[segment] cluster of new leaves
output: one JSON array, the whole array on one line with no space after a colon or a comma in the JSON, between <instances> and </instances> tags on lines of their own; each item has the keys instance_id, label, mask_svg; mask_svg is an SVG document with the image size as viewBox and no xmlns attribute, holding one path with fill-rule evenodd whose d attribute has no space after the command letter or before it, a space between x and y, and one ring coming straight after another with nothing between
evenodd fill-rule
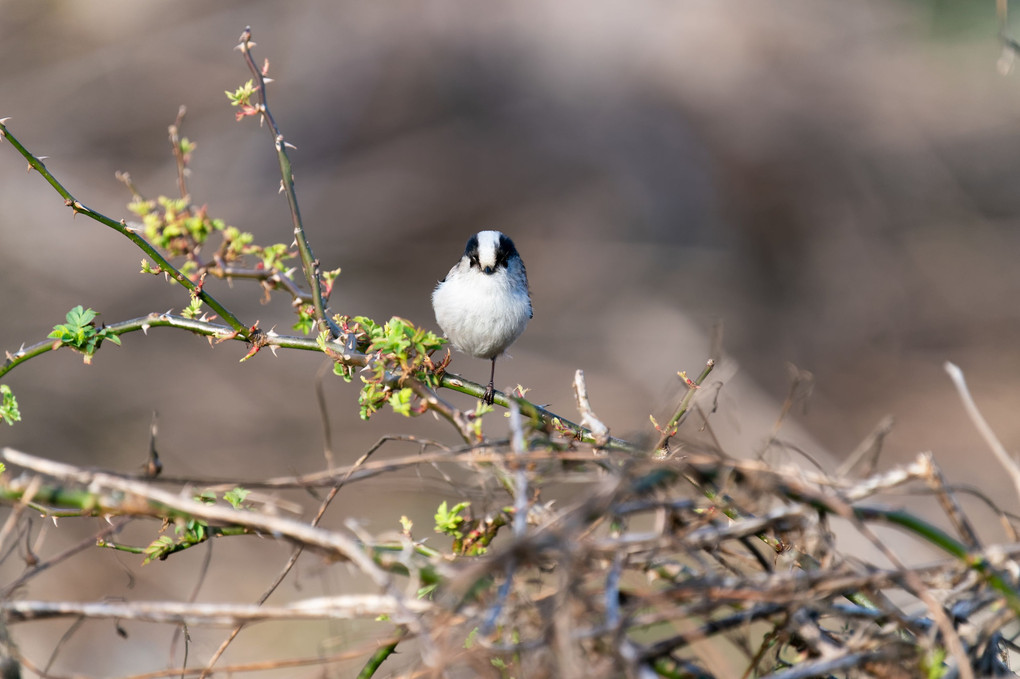
<instances>
[{"instance_id":1,"label":"cluster of new leaves","mask_svg":"<svg viewBox=\"0 0 1020 679\"><path fill-rule=\"evenodd\" d=\"M370 374L361 376L363 384L359 400L361 418L366 420L388 402L396 413L408 416L420 414L426 409L411 388L404 385L408 378L415 378L431 389L438 387L444 363L436 365L430 355L443 346L447 340L402 318L394 317L382 325L366 317L337 316L335 320L345 332L353 334L358 347L374 358L365 370ZM349 381L353 375L350 367L337 362L334 371Z\"/></svg>"},{"instance_id":2,"label":"cluster of new leaves","mask_svg":"<svg viewBox=\"0 0 1020 679\"><path fill-rule=\"evenodd\" d=\"M20 412L17 401L12 391L9 386L0 384L0 421L5 421L8 425L13 426L13 423L21 420Z\"/></svg>"},{"instance_id":3,"label":"cluster of new leaves","mask_svg":"<svg viewBox=\"0 0 1020 679\"><path fill-rule=\"evenodd\" d=\"M450 509L444 500L437 509L435 516L435 531L453 537L452 551L456 554L471 556L480 556L486 553L488 546L495 537L501 527L509 525L512 509L504 509L494 515L481 518L465 517L461 513L470 507L470 502L464 501L458 503Z\"/></svg>"},{"instance_id":4,"label":"cluster of new leaves","mask_svg":"<svg viewBox=\"0 0 1020 679\"><path fill-rule=\"evenodd\" d=\"M259 115L259 108L251 102L252 97L256 95L256 88L253 80L249 79L245 84L237 88L234 92L224 91L233 106L237 107L236 118L239 121L247 116ZM264 64L262 71L264 77L268 70L268 59Z\"/></svg>"},{"instance_id":5,"label":"cluster of new leaves","mask_svg":"<svg viewBox=\"0 0 1020 679\"><path fill-rule=\"evenodd\" d=\"M194 280L206 269L212 267L228 275L229 267L246 264L253 261L256 270L268 273L275 273L289 277L292 272L287 265L296 255L287 245L280 243L265 246L255 245L253 234L225 224L222 220L209 217L205 206L193 207L187 199L160 196L155 200L146 200L136 195L127 208L141 218L146 238L170 257L187 256L187 260L180 267L180 271ZM218 248L210 257L205 257L202 250L213 233L219 233L221 238ZM142 273L160 274L160 269L143 260Z\"/></svg>"},{"instance_id":6,"label":"cluster of new leaves","mask_svg":"<svg viewBox=\"0 0 1020 679\"><path fill-rule=\"evenodd\" d=\"M183 550L201 543L205 541L215 534L225 534L226 530L218 528L211 528L206 521L193 518L180 518L173 523L176 539L167 535L162 535L147 546L143 551L145 556L144 565L156 560L164 560L172 553ZM223 499L236 509L248 508L245 501L251 491L238 487L223 494ZM217 500L216 494L211 491L207 491L195 496L194 500L207 504L214 504ZM164 526L169 525L169 520Z\"/></svg>"},{"instance_id":7,"label":"cluster of new leaves","mask_svg":"<svg viewBox=\"0 0 1020 679\"><path fill-rule=\"evenodd\" d=\"M97 328L95 324L96 312L78 305L69 311L65 316L67 323L56 325L48 337L56 340L59 344L70 347L83 354L85 364L90 364L95 351L100 347L103 340L108 340L116 344L121 345L121 339L104 328Z\"/></svg>"},{"instance_id":8,"label":"cluster of new leaves","mask_svg":"<svg viewBox=\"0 0 1020 679\"><path fill-rule=\"evenodd\" d=\"M314 308L294 278L295 268L292 264L298 253L284 243L258 245L253 234L227 224L221 219L209 217L207 206L194 206L189 197L173 198L162 195L153 200L144 198L131 183L128 175L119 175L132 191L133 197L127 208L142 221L142 231L149 242L164 252L169 259L184 257L185 261L179 266L181 272L199 285L206 274L229 279L233 277L255 278L262 281L267 301L270 290L282 288L301 301L294 304L298 318L293 327L306 335L315 328ZM174 152L182 177L196 147L195 143L186 138L175 140ZM336 269L320 273L323 291L327 300L340 271ZM165 272L147 260L142 260L140 272L156 275ZM193 308L184 315L192 319L198 316L197 303L193 301ZM209 241L215 234L220 238L214 251Z\"/></svg>"}]
</instances>

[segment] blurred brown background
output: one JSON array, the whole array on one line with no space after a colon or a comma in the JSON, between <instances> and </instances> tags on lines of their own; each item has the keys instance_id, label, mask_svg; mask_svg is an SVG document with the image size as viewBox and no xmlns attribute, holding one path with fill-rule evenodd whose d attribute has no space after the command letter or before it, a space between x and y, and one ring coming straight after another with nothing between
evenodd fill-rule
<instances>
[{"instance_id":1,"label":"blurred brown background","mask_svg":"<svg viewBox=\"0 0 1020 679\"><path fill-rule=\"evenodd\" d=\"M735 386L723 390L715 428L733 456L759 453L788 389L787 361L815 374L815 392L788 430L827 465L843 458L886 413L897 417L882 460L888 465L930 448L955 482L978 485L1013 509L1017 499L962 412L941 364L950 359L964 368L980 405L1008 448L1020 440L1019 272L1020 84L1002 73L994 2L678 2L469 4L442 2L52 2L4 0L0 7L0 116L82 202L113 217L129 216L115 170L128 171L147 196L177 193L166 131L181 104L189 107L183 134L198 143L190 183L193 200L265 242L291 241L289 219L269 134L251 119L236 124L224 94L249 78L234 45L245 24L253 27L257 60L270 59L272 111L292 144L302 211L317 256L326 268L343 267L332 310L384 319L396 314L435 328L428 297L474 231L494 227L514 237L531 277L536 318L496 374L502 385L523 383L535 400L573 417L571 381L575 368L585 369L594 407L620 436L638 435L677 390L676 370L697 374L709 354L712 326L721 321L728 376L739 366ZM322 440L312 385L319 358L291 352L238 364L242 349L162 329L102 351L91 368L64 351L30 362L5 378L20 400L24 423L0 430L0 443L62 460L128 470L143 464L151 412L159 410L163 458L172 474L251 478L320 469ZM53 191L6 145L0 145L0 345L8 351L39 340L76 304L93 307L110 322L186 305L182 290L137 273L141 253L111 230L70 214ZM112 585L85 569L36 582L33 598L180 598L191 592L201 554L142 569L132 592L116 567ZM426 518L449 488L412 477L391 484L382 505L378 489L351 488L338 502L335 521L358 516L373 530L393 529L401 512ZM383 433L414 432L453 441L442 424L381 414L367 424L357 419L356 387L329 383L338 458L349 462ZM253 600L286 556L253 567L245 547L218 548L217 566L202 592L214 600ZM209 289L247 321L289 332L289 308L282 294L265 307L252 287L211 282ZM110 628L102 657L68 645L80 672L123 673L139 644L118 642ZM345 576L313 564L298 577L335 592ZM44 653L58 635L17 630L24 650ZM167 632L134 625L134 641L151 636L154 657L166 658ZM455 356L454 371L484 382L485 362ZM205 658L221 637L213 633L192 651ZM133 561L104 552L99 569ZM240 584L229 563L251 570L251 583ZM256 644L264 626L237 643Z\"/></svg>"}]
</instances>

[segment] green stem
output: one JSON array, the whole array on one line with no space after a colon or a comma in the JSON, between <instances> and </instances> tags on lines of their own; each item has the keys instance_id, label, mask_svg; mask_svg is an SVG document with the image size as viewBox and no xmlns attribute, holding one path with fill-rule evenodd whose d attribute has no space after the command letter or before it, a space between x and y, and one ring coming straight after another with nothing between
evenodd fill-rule
<instances>
[{"instance_id":1,"label":"green stem","mask_svg":"<svg viewBox=\"0 0 1020 679\"><path fill-rule=\"evenodd\" d=\"M205 526L202 537L198 538L184 537L174 544L161 549L158 559L163 560L171 555L200 545L213 538L229 536L250 535L255 534L249 528L232 526L225 527ZM99 538L96 543L97 547L110 549L128 553L146 555L150 546L136 546L107 541ZM48 516L55 515L49 512Z\"/></svg>"},{"instance_id":2,"label":"green stem","mask_svg":"<svg viewBox=\"0 0 1020 679\"><path fill-rule=\"evenodd\" d=\"M714 368L715 364L715 359L709 359L705 367L699 377L693 381L687 380L688 390L679 405L675 413L666 426L662 428L662 435L653 450L661 450L665 448L675 432L674 431L683 417L688 411L695 394L708 376ZM680 374L686 379L685 373Z\"/></svg>"},{"instance_id":3,"label":"green stem","mask_svg":"<svg viewBox=\"0 0 1020 679\"><path fill-rule=\"evenodd\" d=\"M967 566L981 575L990 586L1001 594L1014 614L1020 616L1020 594L993 567L983 555L972 553L966 545L939 528L905 511L865 507L853 507L854 516L861 521L883 521L904 529L964 562Z\"/></svg>"},{"instance_id":4,"label":"green stem","mask_svg":"<svg viewBox=\"0 0 1020 679\"><path fill-rule=\"evenodd\" d=\"M224 325L167 314L158 315L154 314L104 326L104 330L109 334L118 336L155 327L171 327L186 330L195 334L225 340L245 341L244 337ZM8 355L6 362L0 366L0 378L21 364L37 356L64 346L59 340L47 339ZM267 346L322 352L322 349L314 338L267 334L265 340ZM352 353L345 356L345 362L362 367L367 361L367 356L359 353ZM339 355L345 349L337 343L329 346Z\"/></svg>"},{"instance_id":5,"label":"green stem","mask_svg":"<svg viewBox=\"0 0 1020 679\"><path fill-rule=\"evenodd\" d=\"M576 439L583 442L594 444L597 440L590 430L561 416L523 398L512 397L518 404L523 415L570 434ZM445 373L438 386L482 399L487 387L473 382L453 373ZM616 438L611 438L605 448L617 450L630 451L637 450L634 445L622 439ZM506 395L498 391L494 395L494 403L509 408L509 400Z\"/></svg>"},{"instance_id":6,"label":"green stem","mask_svg":"<svg viewBox=\"0 0 1020 679\"><path fill-rule=\"evenodd\" d=\"M291 164L286 149L287 144L268 107L265 77L251 56L251 30L247 27L242 35L238 46L257 84L260 102L259 110L273 138L281 173L283 191L286 195L291 212L295 238L302 262L302 266L311 294L317 320L321 330L328 329L335 339L343 333L327 312L322 293L319 262L314 255L304 229L296 194Z\"/></svg>"},{"instance_id":7,"label":"green stem","mask_svg":"<svg viewBox=\"0 0 1020 679\"><path fill-rule=\"evenodd\" d=\"M129 239L151 259L161 269L166 272L175 280L199 298L228 323L234 331L247 338L249 330L240 320L213 297L199 287L166 259L159 251L127 225L123 220L117 221L91 209L75 199L67 189L50 173L42 161L24 147L17 138L12 135L4 124L0 121L0 140L6 139L53 188L64 199L65 205L71 208L74 214L82 214L117 231Z\"/></svg>"},{"instance_id":8,"label":"green stem","mask_svg":"<svg viewBox=\"0 0 1020 679\"><path fill-rule=\"evenodd\" d=\"M357 679L370 679L388 657L394 653L400 641L406 636L407 632L406 628L401 627L398 631L397 637L382 646L371 656L357 676Z\"/></svg>"}]
</instances>

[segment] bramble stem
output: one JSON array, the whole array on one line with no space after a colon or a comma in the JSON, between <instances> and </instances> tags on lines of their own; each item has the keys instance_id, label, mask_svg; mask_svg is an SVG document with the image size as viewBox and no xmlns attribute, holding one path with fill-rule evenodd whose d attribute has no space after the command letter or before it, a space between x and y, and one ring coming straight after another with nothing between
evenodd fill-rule
<instances>
[{"instance_id":1,"label":"bramble stem","mask_svg":"<svg viewBox=\"0 0 1020 679\"><path fill-rule=\"evenodd\" d=\"M316 317L321 330L328 329L334 338L340 337L343 333L327 312L322 293L319 262L314 255L305 233L294 186L294 180L290 160L286 150L287 144L268 107L265 77L256 64L251 54L251 47L255 45L251 40L251 28L246 26L237 47L241 52L257 84L259 99L258 109L273 136L279 162L282 180L281 185L288 201L293 221L295 238L302 262L302 266L311 294Z\"/></svg>"},{"instance_id":2,"label":"bramble stem","mask_svg":"<svg viewBox=\"0 0 1020 679\"><path fill-rule=\"evenodd\" d=\"M225 325L168 314L151 314L151 315L128 320L104 326L104 330L111 335L117 336L141 330L146 331L152 327L171 327L185 330L220 341L230 340L247 341L244 337ZM47 339L7 355L7 359L0 367L0 378L21 364L37 356L64 346L59 340ZM314 338L275 335L275 333L265 333L263 339L265 346L306 350L318 352L323 351ZM343 359L345 363L357 366L364 366L369 358L362 353L347 353ZM331 345L337 354L345 349L339 345Z\"/></svg>"},{"instance_id":3,"label":"bramble stem","mask_svg":"<svg viewBox=\"0 0 1020 679\"><path fill-rule=\"evenodd\" d=\"M128 226L123 220L117 221L91 209L75 199L69 191L51 174L42 161L24 147L17 138L12 135L6 125L0 122L0 140L6 139L54 189L64 199L65 205L71 208L74 214L82 214L117 231L129 239L147 255L156 265L193 294L198 296L205 304L228 323L232 329L246 339L249 333L248 327L211 295L200 288L171 263L154 247L145 239Z\"/></svg>"},{"instance_id":4,"label":"bramble stem","mask_svg":"<svg viewBox=\"0 0 1020 679\"><path fill-rule=\"evenodd\" d=\"M662 430L662 435L653 450L658 451L663 450L668 444L673 435L674 430L688 410L696 392L714 368L715 360L709 359L701 374L693 381L686 377L685 373L680 374L687 382L688 390L684 396L670 420Z\"/></svg>"},{"instance_id":5,"label":"bramble stem","mask_svg":"<svg viewBox=\"0 0 1020 679\"><path fill-rule=\"evenodd\" d=\"M373 654L359 673L356 679L369 679L375 676L375 673L386 659L395 652L400 641L407 633L407 629L403 627L398 630L398 636L387 643L379 647L375 653Z\"/></svg>"},{"instance_id":6,"label":"bramble stem","mask_svg":"<svg viewBox=\"0 0 1020 679\"><path fill-rule=\"evenodd\" d=\"M540 421L562 431L573 435L577 440L587 443L596 443L596 438L590 430L543 407L516 396L512 398L517 402L523 415ZM478 383L473 382L453 373L445 373L438 386L476 397L481 400L485 395L486 387ZM622 439L611 437L606 446L607 449L626 450L632 451L636 449L634 445ZM494 403L509 408L509 398L497 389L494 393Z\"/></svg>"}]
</instances>

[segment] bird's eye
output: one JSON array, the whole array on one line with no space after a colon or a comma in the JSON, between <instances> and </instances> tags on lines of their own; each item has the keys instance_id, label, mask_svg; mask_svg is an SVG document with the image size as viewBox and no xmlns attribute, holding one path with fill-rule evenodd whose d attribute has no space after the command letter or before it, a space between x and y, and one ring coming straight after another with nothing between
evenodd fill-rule
<instances>
[{"instance_id":1,"label":"bird's eye","mask_svg":"<svg viewBox=\"0 0 1020 679\"><path fill-rule=\"evenodd\" d=\"M477 269L480 265L479 260L477 255L472 255L469 259L469 265L472 267L476 267Z\"/></svg>"}]
</instances>

